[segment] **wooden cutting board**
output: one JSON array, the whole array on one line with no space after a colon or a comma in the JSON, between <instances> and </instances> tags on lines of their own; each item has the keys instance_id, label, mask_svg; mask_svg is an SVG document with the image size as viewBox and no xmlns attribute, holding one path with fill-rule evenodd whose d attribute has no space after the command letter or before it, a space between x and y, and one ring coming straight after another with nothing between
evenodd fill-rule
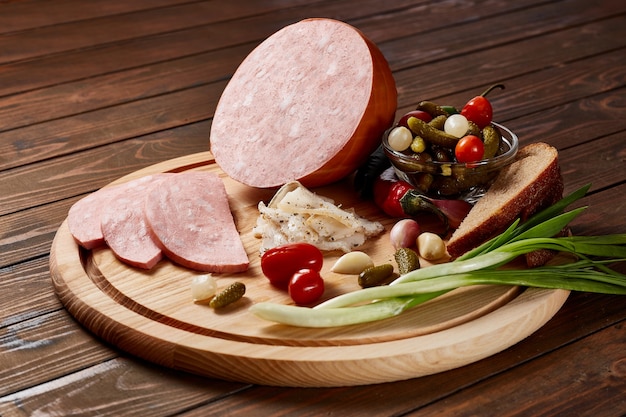
<instances>
[{"instance_id":1,"label":"wooden cutting board","mask_svg":"<svg viewBox=\"0 0 626 417\"><path fill-rule=\"evenodd\" d=\"M209 151L168 161L136 172L114 182L119 183L157 172L179 172L189 170L215 171L223 178L235 220L250 259L249 271L237 274L215 274L219 290L237 279L247 286L246 297L218 312L203 304L196 304L191 300L190 285L193 276L200 274L163 260L150 272L129 267L116 259L110 250L105 247L87 251L75 244L65 221L59 229L52 244L50 267L55 290L68 311L87 328L103 339L132 354L161 365L215 378L278 386L345 386L386 382L412 378L444 371L474 362L506 349L536 331L559 310L569 293L561 290L522 289L515 287L483 286L460 289L420 306L398 317L379 322L331 329L307 329L275 324L258 318L247 311L253 303L263 301L290 303L289 295L269 285L260 270L259 241L251 234L258 215L257 202L270 200L275 191L251 188L233 181L219 169ZM353 207L359 215L385 224L386 233L370 241L361 249L369 254L377 264L393 261L393 251L387 233L395 221L385 217L373 204L360 200L347 181L314 190L318 194L332 198L346 208ZM359 288L355 277L331 273L330 268L341 254L326 254L322 273L327 284L324 299Z\"/></svg>"}]
</instances>

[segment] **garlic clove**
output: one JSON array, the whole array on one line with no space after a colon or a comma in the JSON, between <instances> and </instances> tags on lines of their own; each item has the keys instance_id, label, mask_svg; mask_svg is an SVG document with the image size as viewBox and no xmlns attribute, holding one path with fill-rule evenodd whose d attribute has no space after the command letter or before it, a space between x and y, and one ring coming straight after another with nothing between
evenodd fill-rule
<instances>
[{"instance_id":1,"label":"garlic clove","mask_svg":"<svg viewBox=\"0 0 626 417\"><path fill-rule=\"evenodd\" d=\"M417 239L417 243L419 255L426 260L431 261L435 261L443 258L446 254L446 246L441 237L436 234L428 232L423 232Z\"/></svg>"},{"instance_id":2,"label":"garlic clove","mask_svg":"<svg viewBox=\"0 0 626 417\"><path fill-rule=\"evenodd\" d=\"M340 257L331 268L331 272L342 274L347 274L358 275L366 269L374 266L374 263L370 256L363 252L359 251L354 251L347 253Z\"/></svg>"},{"instance_id":3,"label":"garlic clove","mask_svg":"<svg viewBox=\"0 0 626 417\"><path fill-rule=\"evenodd\" d=\"M412 219L403 219L394 224L390 232L390 237L391 243L394 249L413 247L416 242L416 240L420 233L420 228L418 223Z\"/></svg>"},{"instance_id":4,"label":"garlic clove","mask_svg":"<svg viewBox=\"0 0 626 417\"><path fill-rule=\"evenodd\" d=\"M191 284L191 293L193 301L198 303L205 302L209 300L216 294L217 286L216 280L209 274L205 274L203 275L199 275L194 277Z\"/></svg>"}]
</instances>

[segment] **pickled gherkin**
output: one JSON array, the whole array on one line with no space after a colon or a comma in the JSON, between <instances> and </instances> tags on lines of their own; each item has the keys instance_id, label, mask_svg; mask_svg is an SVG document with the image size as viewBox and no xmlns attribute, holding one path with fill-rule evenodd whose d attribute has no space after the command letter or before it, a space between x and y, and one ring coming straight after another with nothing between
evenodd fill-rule
<instances>
[{"instance_id":1,"label":"pickled gherkin","mask_svg":"<svg viewBox=\"0 0 626 417\"><path fill-rule=\"evenodd\" d=\"M483 159L488 159L494 157L498 152L500 147L501 135L498 129L491 125L487 125L482 131L483 140L484 144L484 154Z\"/></svg>"},{"instance_id":2,"label":"pickled gherkin","mask_svg":"<svg viewBox=\"0 0 626 417\"><path fill-rule=\"evenodd\" d=\"M358 279L358 283L362 288L366 288L384 284L386 282L393 276L393 265L389 264L382 264L380 265L374 266L366 269L359 275Z\"/></svg>"},{"instance_id":3,"label":"pickled gherkin","mask_svg":"<svg viewBox=\"0 0 626 417\"><path fill-rule=\"evenodd\" d=\"M394 253L394 257L398 266L398 271L401 276L407 273L420 268L420 263L418 254L410 248L400 248Z\"/></svg>"},{"instance_id":4,"label":"pickled gherkin","mask_svg":"<svg viewBox=\"0 0 626 417\"><path fill-rule=\"evenodd\" d=\"M428 113L433 117L440 116L440 115L447 116L449 113L442 107L433 102L429 101L422 101L417 105L416 110L420 110L424 111Z\"/></svg>"},{"instance_id":5,"label":"pickled gherkin","mask_svg":"<svg viewBox=\"0 0 626 417\"><path fill-rule=\"evenodd\" d=\"M439 115L439 116L434 117L428 124L433 127L440 130L443 130L444 128L445 123L447 119L447 116L443 115Z\"/></svg>"},{"instance_id":6,"label":"pickled gherkin","mask_svg":"<svg viewBox=\"0 0 626 417\"><path fill-rule=\"evenodd\" d=\"M242 298L245 293L246 289L245 285L240 282L235 282L216 295L211 300L209 304L210 307L215 309L224 307Z\"/></svg>"},{"instance_id":7,"label":"pickled gherkin","mask_svg":"<svg viewBox=\"0 0 626 417\"><path fill-rule=\"evenodd\" d=\"M475 123L471 121L468 120L469 128L466 134L469 135L473 135L479 137L481 136L481 130L479 126Z\"/></svg>"}]
</instances>

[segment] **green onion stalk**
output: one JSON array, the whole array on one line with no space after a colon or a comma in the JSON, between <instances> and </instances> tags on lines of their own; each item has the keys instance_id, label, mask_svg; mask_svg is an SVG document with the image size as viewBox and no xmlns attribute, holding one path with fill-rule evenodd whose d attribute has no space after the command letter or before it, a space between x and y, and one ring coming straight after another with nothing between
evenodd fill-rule
<instances>
[{"instance_id":1,"label":"green onion stalk","mask_svg":"<svg viewBox=\"0 0 626 417\"><path fill-rule=\"evenodd\" d=\"M505 285L625 295L626 291L626 276L610 268L610 264L626 261L626 234L591 236L554 237L587 208L583 207L565 212L565 208L585 195L589 188L588 184L522 223L518 220L502 233L452 262L432 266L407 273L386 286L373 287L347 293L330 299L312 308L265 302L255 304L250 308L251 312L261 318L278 323L302 327L336 327L376 321L396 316L409 309L458 288L473 285ZM578 261L529 269L498 269L519 256L540 249L546 249L572 254Z\"/></svg>"}]
</instances>

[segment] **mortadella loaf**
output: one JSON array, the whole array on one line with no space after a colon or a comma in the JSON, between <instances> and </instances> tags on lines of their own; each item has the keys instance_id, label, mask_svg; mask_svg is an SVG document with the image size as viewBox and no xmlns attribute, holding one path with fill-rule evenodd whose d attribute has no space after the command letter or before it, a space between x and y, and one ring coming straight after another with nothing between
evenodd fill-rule
<instances>
[{"instance_id":1,"label":"mortadella loaf","mask_svg":"<svg viewBox=\"0 0 626 417\"><path fill-rule=\"evenodd\" d=\"M222 93L213 118L210 135L210 148L218 165L232 178L246 185L265 188L278 187L288 182L297 180L307 187L321 186L339 180L352 173L379 145L382 134L393 122L397 105L397 91L389 65L378 48L358 30L346 23L331 19L320 18L304 20L288 26L273 34L253 50L240 65Z\"/></svg>"}]
</instances>

